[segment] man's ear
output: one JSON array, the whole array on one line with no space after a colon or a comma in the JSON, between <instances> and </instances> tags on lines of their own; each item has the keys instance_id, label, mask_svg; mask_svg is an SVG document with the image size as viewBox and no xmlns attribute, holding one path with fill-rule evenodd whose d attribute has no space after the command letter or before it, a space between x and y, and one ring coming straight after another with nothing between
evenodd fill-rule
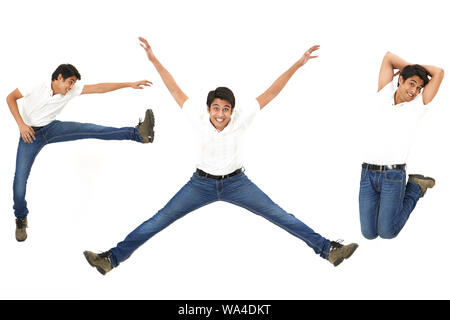
<instances>
[{"instance_id":1,"label":"man's ear","mask_svg":"<svg viewBox=\"0 0 450 320\"><path fill-rule=\"evenodd\" d=\"M401 84L405 83L404 82L403 76L400 75L398 80L398 84L397 87Z\"/></svg>"},{"instance_id":2,"label":"man's ear","mask_svg":"<svg viewBox=\"0 0 450 320\"><path fill-rule=\"evenodd\" d=\"M63 81L64 80L62 74L59 74L57 78L58 81Z\"/></svg>"}]
</instances>

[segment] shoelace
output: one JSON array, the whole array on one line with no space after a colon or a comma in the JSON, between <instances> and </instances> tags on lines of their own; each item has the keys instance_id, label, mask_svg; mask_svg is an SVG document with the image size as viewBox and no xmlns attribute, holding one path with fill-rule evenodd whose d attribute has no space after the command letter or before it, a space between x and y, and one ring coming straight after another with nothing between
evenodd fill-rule
<instances>
[{"instance_id":1,"label":"shoelace","mask_svg":"<svg viewBox=\"0 0 450 320\"><path fill-rule=\"evenodd\" d=\"M25 220L23 219L17 218L16 220L16 224L17 228L19 228L20 229L25 227Z\"/></svg>"},{"instance_id":2,"label":"shoelace","mask_svg":"<svg viewBox=\"0 0 450 320\"><path fill-rule=\"evenodd\" d=\"M331 241L330 244L330 251L338 249L344 246L343 245L342 242L344 241L340 239L336 241Z\"/></svg>"},{"instance_id":3,"label":"shoelace","mask_svg":"<svg viewBox=\"0 0 450 320\"><path fill-rule=\"evenodd\" d=\"M103 258L107 258L109 259L111 255L111 252L109 251L104 252L99 254L99 257Z\"/></svg>"}]
</instances>

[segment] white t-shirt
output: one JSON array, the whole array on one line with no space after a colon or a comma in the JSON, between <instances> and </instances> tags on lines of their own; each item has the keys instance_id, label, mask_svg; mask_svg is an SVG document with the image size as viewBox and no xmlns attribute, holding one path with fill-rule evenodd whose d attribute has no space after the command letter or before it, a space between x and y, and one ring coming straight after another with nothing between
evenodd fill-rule
<instances>
[{"instance_id":1,"label":"white t-shirt","mask_svg":"<svg viewBox=\"0 0 450 320\"><path fill-rule=\"evenodd\" d=\"M199 148L197 164L197 168L202 170L207 173L214 175L225 175L233 172L238 169L243 167L243 135L250 124L260 109L260 105L256 99L235 106L229 124L221 131L217 130L210 121L209 115L206 104L189 98L183 105L182 110L191 120L195 131L198 136Z\"/></svg>"},{"instance_id":2,"label":"white t-shirt","mask_svg":"<svg viewBox=\"0 0 450 320\"><path fill-rule=\"evenodd\" d=\"M396 89L397 80L395 79L376 94L375 99L369 103L368 108L362 121L364 128L362 132L362 144L364 151L364 162L371 164L384 165L405 164L421 118L422 118L425 112L425 106L423 103L422 93L417 96L413 101L394 105L394 96Z\"/></svg>"},{"instance_id":3,"label":"white t-shirt","mask_svg":"<svg viewBox=\"0 0 450 320\"><path fill-rule=\"evenodd\" d=\"M71 90L64 95L58 94L53 95L53 92L51 88L51 81L46 81L37 85L26 87L26 86L18 88L23 96L22 118L27 125L38 127L44 126L55 120L57 116L71 99L80 95L84 86L77 81Z\"/></svg>"}]
</instances>

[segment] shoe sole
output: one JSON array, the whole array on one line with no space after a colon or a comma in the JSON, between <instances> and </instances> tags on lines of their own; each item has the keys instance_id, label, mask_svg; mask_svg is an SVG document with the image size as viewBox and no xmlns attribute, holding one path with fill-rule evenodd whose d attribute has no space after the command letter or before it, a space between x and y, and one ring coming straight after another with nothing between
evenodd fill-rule
<instances>
[{"instance_id":1,"label":"shoe sole","mask_svg":"<svg viewBox=\"0 0 450 320\"><path fill-rule=\"evenodd\" d=\"M353 248L354 249L350 251L348 255L335 261L333 265L336 267L337 266L345 260L343 259L347 259L351 257L352 255L356 250L356 249L360 246L356 244Z\"/></svg>"},{"instance_id":2,"label":"shoe sole","mask_svg":"<svg viewBox=\"0 0 450 320\"><path fill-rule=\"evenodd\" d=\"M155 120L153 112L151 109L148 109L146 112L146 116L148 116L150 120L150 134L151 138L149 138L149 142L152 143L154 139L154 129L153 129L155 124Z\"/></svg>"},{"instance_id":3,"label":"shoe sole","mask_svg":"<svg viewBox=\"0 0 450 320\"><path fill-rule=\"evenodd\" d=\"M107 274L106 273L104 270L99 267L96 266L92 264L89 260L87 252L86 251L84 252L83 253L88 263L93 267L97 269L97 271L98 271L103 275Z\"/></svg>"}]
</instances>

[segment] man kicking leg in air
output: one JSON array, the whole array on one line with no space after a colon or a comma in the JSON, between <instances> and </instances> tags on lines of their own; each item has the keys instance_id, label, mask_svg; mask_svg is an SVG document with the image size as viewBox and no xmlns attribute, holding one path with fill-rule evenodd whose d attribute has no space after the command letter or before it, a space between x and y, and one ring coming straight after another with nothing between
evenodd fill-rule
<instances>
[{"instance_id":1,"label":"man kicking leg in air","mask_svg":"<svg viewBox=\"0 0 450 320\"><path fill-rule=\"evenodd\" d=\"M146 111L144 121L140 121L136 127L114 128L85 123L58 121L56 117L71 99L83 94L104 93L127 87L137 89L142 89L146 86L150 86L151 82L146 80L127 83L103 83L92 85L80 85L78 81L82 78L76 68L69 64L63 64L56 69L49 80L30 87L20 87L11 92L7 98L7 103L12 114L18 125L20 135L16 160L16 168L13 186L14 212L16 219L16 240L21 242L27 239L26 229L28 224L27 217L29 212L25 198L27 181L34 161L40 150L47 144L90 138L106 140L132 140L143 143L153 142L154 136L154 117L151 108ZM18 100L23 98L23 106L22 113L19 113Z\"/></svg>"}]
</instances>

